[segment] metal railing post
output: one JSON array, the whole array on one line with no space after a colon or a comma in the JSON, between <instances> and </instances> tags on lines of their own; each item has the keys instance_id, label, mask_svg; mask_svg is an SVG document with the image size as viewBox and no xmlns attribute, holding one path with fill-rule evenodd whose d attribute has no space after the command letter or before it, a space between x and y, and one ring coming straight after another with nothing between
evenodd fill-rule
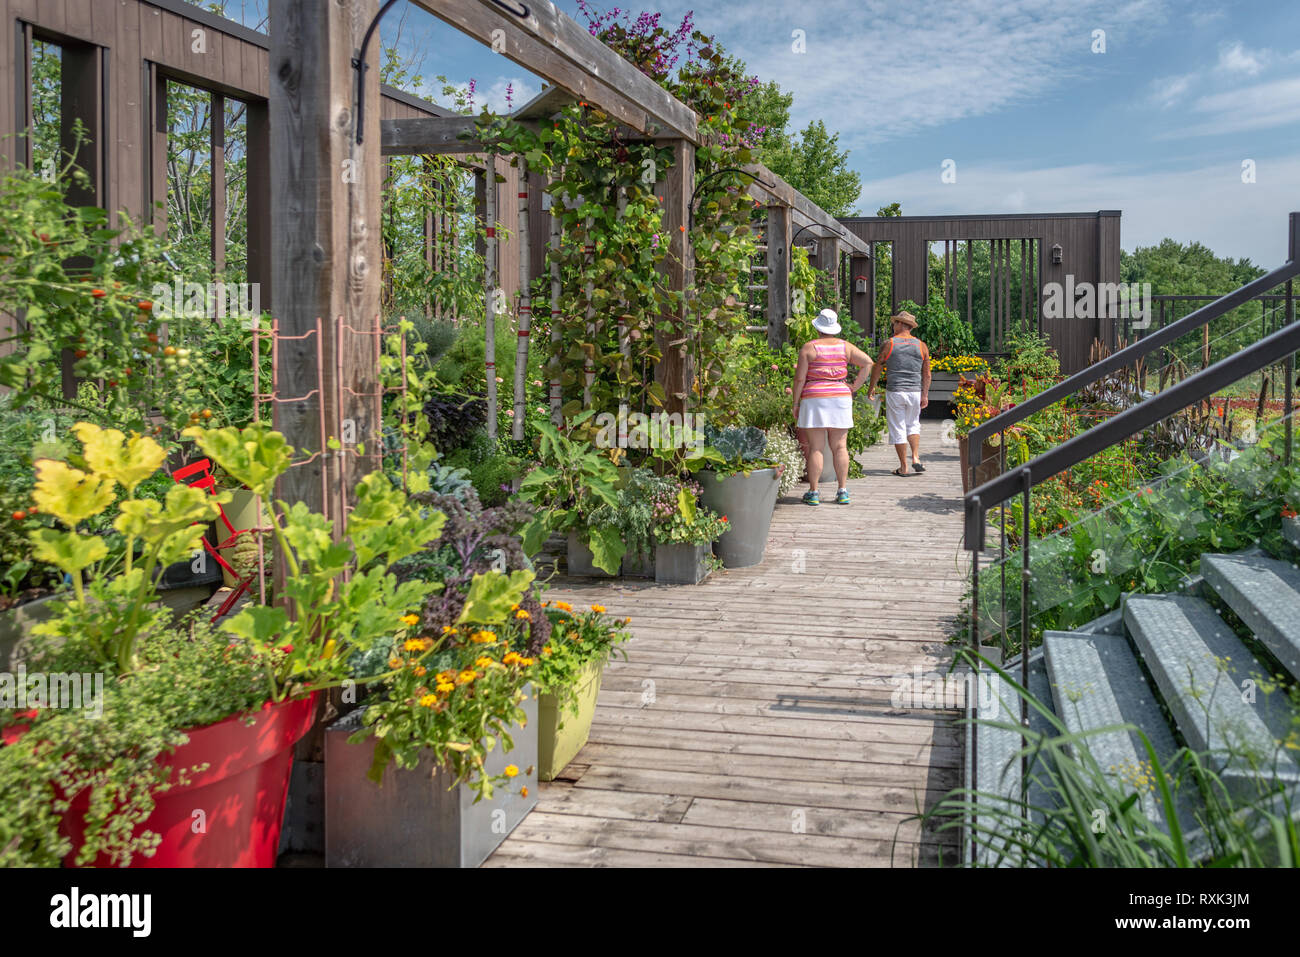
<instances>
[{"instance_id":1,"label":"metal railing post","mask_svg":"<svg viewBox=\"0 0 1300 957\"><path fill-rule=\"evenodd\" d=\"M1023 480L1022 502L1023 524L1021 594L1021 684L1024 691L1020 698L1023 753L1021 759L1022 766L1021 773L1022 800L1026 823L1029 818L1028 793L1029 781L1028 731L1029 721L1029 707L1027 698L1029 682L1029 612L1030 574L1031 496L1032 485L1030 468L1024 467L1021 472Z\"/></svg>"}]
</instances>

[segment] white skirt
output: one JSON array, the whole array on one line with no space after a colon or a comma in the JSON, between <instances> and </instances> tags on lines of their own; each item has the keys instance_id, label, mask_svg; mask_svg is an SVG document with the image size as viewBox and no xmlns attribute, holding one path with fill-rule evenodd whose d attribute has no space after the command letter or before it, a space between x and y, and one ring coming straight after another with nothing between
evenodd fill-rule
<instances>
[{"instance_id":1,"label":"white skirt","mask_svg":"<svg viewBox=\"0 0 1300 957\"><path fill-rule=\"evenodd\" d=\"M831 428L836 429L851 429L853 425L852 418L852 396L827 396L801 399L797 424L798 428L813 429Z\"/></svg>"}]
</instances>

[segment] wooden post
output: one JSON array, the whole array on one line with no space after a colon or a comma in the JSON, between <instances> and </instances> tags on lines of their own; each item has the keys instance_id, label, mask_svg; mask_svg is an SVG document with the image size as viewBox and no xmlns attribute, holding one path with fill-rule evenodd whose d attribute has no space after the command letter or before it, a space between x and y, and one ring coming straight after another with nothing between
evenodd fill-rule
<instances>
[{"instance_id":1,"label":"wooden post","mask_svg":"<svg viewBox=\"0 0 1300 957\"><path fill-rule=\"evenodd\" d=\"M562 287L559 257L561 250L563 224L560 213L561 206L557 204L557 197L550 195L550 214L549 245L551 253L550 264L550 307L551 323L550 338L553 353L561 343L561 315L560 304ZM562 383L560 379L560 360L552 355L549 386L550 396L551 422L558 429L562 424Z\"/></svg>"},{"instance_id":2,"label":"wooden post","mask_svg":"<svg viewBox=\"0 0 1300 957\"><path fill-rule=\"evenodd\" d=\"M838 309L842 308L839 299L840 292L839 281L839 270L841 250L840 240L836 237L825 237L818 240L819 249L818 264L819 268L827 274L831 281L833 293L835 300L834 308ZM824 306L831 306L827 302Z\"/></svg>"},{"instance_id":3,"label":"wooden post","mask_svg":"<svg viewBox=\"0 0 1300 957\"><path fill-rule=\"evenodd\" d=\"M373 63L366 73L368 111L363 144L357 145L354 124L355 75L351 62L379 0L324 4L314 0L271 0L270 78L271 228L272 277L281 337L277 372L279 396L302 400L275 402L274 425L297 450L296 461L320 453L311 462L290 469L278 482L277 496L290 504L301 501L314 510L328 512L340 530L343 518L335 509L327 471L328 451L320 447L322 415L329 435L343 422L350 435L371 449L379 448L380 408L372 332L380 309L380 198L379 70ZM354 485L366 470L357 453L344 447L340 471L345 489ZM320 320L321 335L312 334Z\"/></svg>"},{"instance_id":4,"label":"wooden post","mask_svg":"<svg viewBox=\"0 0 1300 957\"><path fill-rule=\"evenodd\" d=\"M872 316L874 309L874 285L873 264L871 258L865 255L853 254L850 258L850 291L849 302L851 319L862 332L874 339L874 331L872 323ZM858 281L866 281L866 292L857 292Z\"/></svg>"},{"instance_id":5,"label":"wooden post","mask_svg":"<svg viewBox=\"0 0 1300 957\"><path fill-rule=\"evenodd\" d=\"M767 320L769 345L773 348L780 348L788 340L788 329L786 321L790 314L789 261L791 230L791 209L784 206L769 206L767 234L768 299Z\"/></svg>"},{"instance_id":6,"label":"wooden post","mask_svg":"<svg viewBox=\"0 0 1300 957\"><path fill-rule=\"evenodd\" d=\"M485 171L484 215L485 231L484 252L485 274L484 282L485 294L485 368L487 399L487 431L490 438L496 438L498 431L495 337L495 310L497 301L499 244L496 234L498 215L498 185L496 181L496 154L489 154Z\"/></svg>"},{"instance_id":7,"label":"wooden post","mask_svg":"<svg viewBox=\"0 0 1300 957\"><path fill-rule=\"evenodd\" d=\"M519 295L517 337L514 377L514 420L512 424L512 439L519 440L524 439L524 422L526 415L526 386L531 326L531 297L530 282L531 276L529 202L529 178L525 162L522 157L518 160L519 170L517 198L518 202L518 221L516 233L519 285Z\"/></svg>"},{"instance_id":8,"label":"wooden post","mask_svg":"<svg viewBox=\"0 0 1300 957\"><path fill-rule=\"evenodd\" d=\"M672 165L665 180L656 183L656 193L663 201L663 226L667 247L667 255L661 266L667 291L684 293L693 286L693 266L688 232L690 221L690 200L694 188L695 158L693 145L685 140L672 140ZM692 365L685 337L687 303L683 302L680 308L662 317L673 324L673 329L668 333L656 331L655 338L663 357L656 369L656 380L665 392L665 411L681 413L687 410L693 377Z\"/></svg>"}]
</instances>

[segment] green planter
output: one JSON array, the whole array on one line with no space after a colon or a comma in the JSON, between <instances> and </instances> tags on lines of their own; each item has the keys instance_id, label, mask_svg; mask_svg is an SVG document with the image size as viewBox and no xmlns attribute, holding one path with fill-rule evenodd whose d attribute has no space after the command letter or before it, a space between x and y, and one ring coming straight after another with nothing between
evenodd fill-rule
<instances>
[{"instance_id":1,"label":"green planter","mask_svg":"<svg viewBox=\"0 0 1300 957\"><path fill-rule=\"evenodd\" d=\"M538 700L538 776L541 781L551 781L571 762L588 740L604 668L604 662L590 662L577 677L577 714L570 710L562 710L555 694L541 694Z\"/></svg>"}]
</instances>

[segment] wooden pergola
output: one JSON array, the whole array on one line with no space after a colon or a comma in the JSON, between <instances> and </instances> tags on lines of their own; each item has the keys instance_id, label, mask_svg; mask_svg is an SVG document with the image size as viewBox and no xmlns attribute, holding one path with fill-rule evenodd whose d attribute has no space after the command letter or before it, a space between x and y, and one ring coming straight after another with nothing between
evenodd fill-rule
<instances>
[{"instance_id":1,"label":"wooden pergola","mask_svg":"<svg viewBox=\"0 0 1300 957\"><path fill-rule=\"evenodd\" d=\"M301 395L315 388L316 351L310 340L319 317L343 316L336 335L321 335L320 358L325 377L317 402L280 405L277 425L294 447L314 451L320 444L319 415L327 422L351 422L359 446L380 446L380 388L373 344L365 339L380 310L381 266L380 227L383 156L486 153L488 146L476 140L475 118L453 115L381 121L377 107L358 111L358 91L364 104L379 103L378 70L362 60L362 51L381 11L380 0L325 4L317 0L271 0L270 80L272 277L283 345L278 354L279 385L286 394ZM702 143L697 114L546 0L410 0L415 4L553 84L511 116L519 122L539 123L576 99L599 109L624 126L629 138L649 138L673 149L673 165L655 189L663 198L665 232L669 238L664 280L670 290L688 292L694 285L688 233L695 180L694 148ZM795 235L818 240L817 266L840 280L846 258L851 278L871 278L870 247L765 166L747 166L750 194L766 208L766 327L772 344L784 342L790 309L789 252ZM489 238L485 282L489 297L503 272L517 273L523 296L529 278L538 274L550 236L549 216L540 216L542 183L536 175L523 178L518 192L520 237L516 263L500 264L495 242ZM289 473L280 497L320 508L332 481L347 489L374 466L372 453L345 446ZM689 367L683 351L667 347L655 375L669 397L689 391ZM853 285L852 318L869 330L872 295ZM501 209L494 176L488 175L481 213L490 228ZM685 314L667 317L682 325Z\"/></svg>"}]
</instances>

